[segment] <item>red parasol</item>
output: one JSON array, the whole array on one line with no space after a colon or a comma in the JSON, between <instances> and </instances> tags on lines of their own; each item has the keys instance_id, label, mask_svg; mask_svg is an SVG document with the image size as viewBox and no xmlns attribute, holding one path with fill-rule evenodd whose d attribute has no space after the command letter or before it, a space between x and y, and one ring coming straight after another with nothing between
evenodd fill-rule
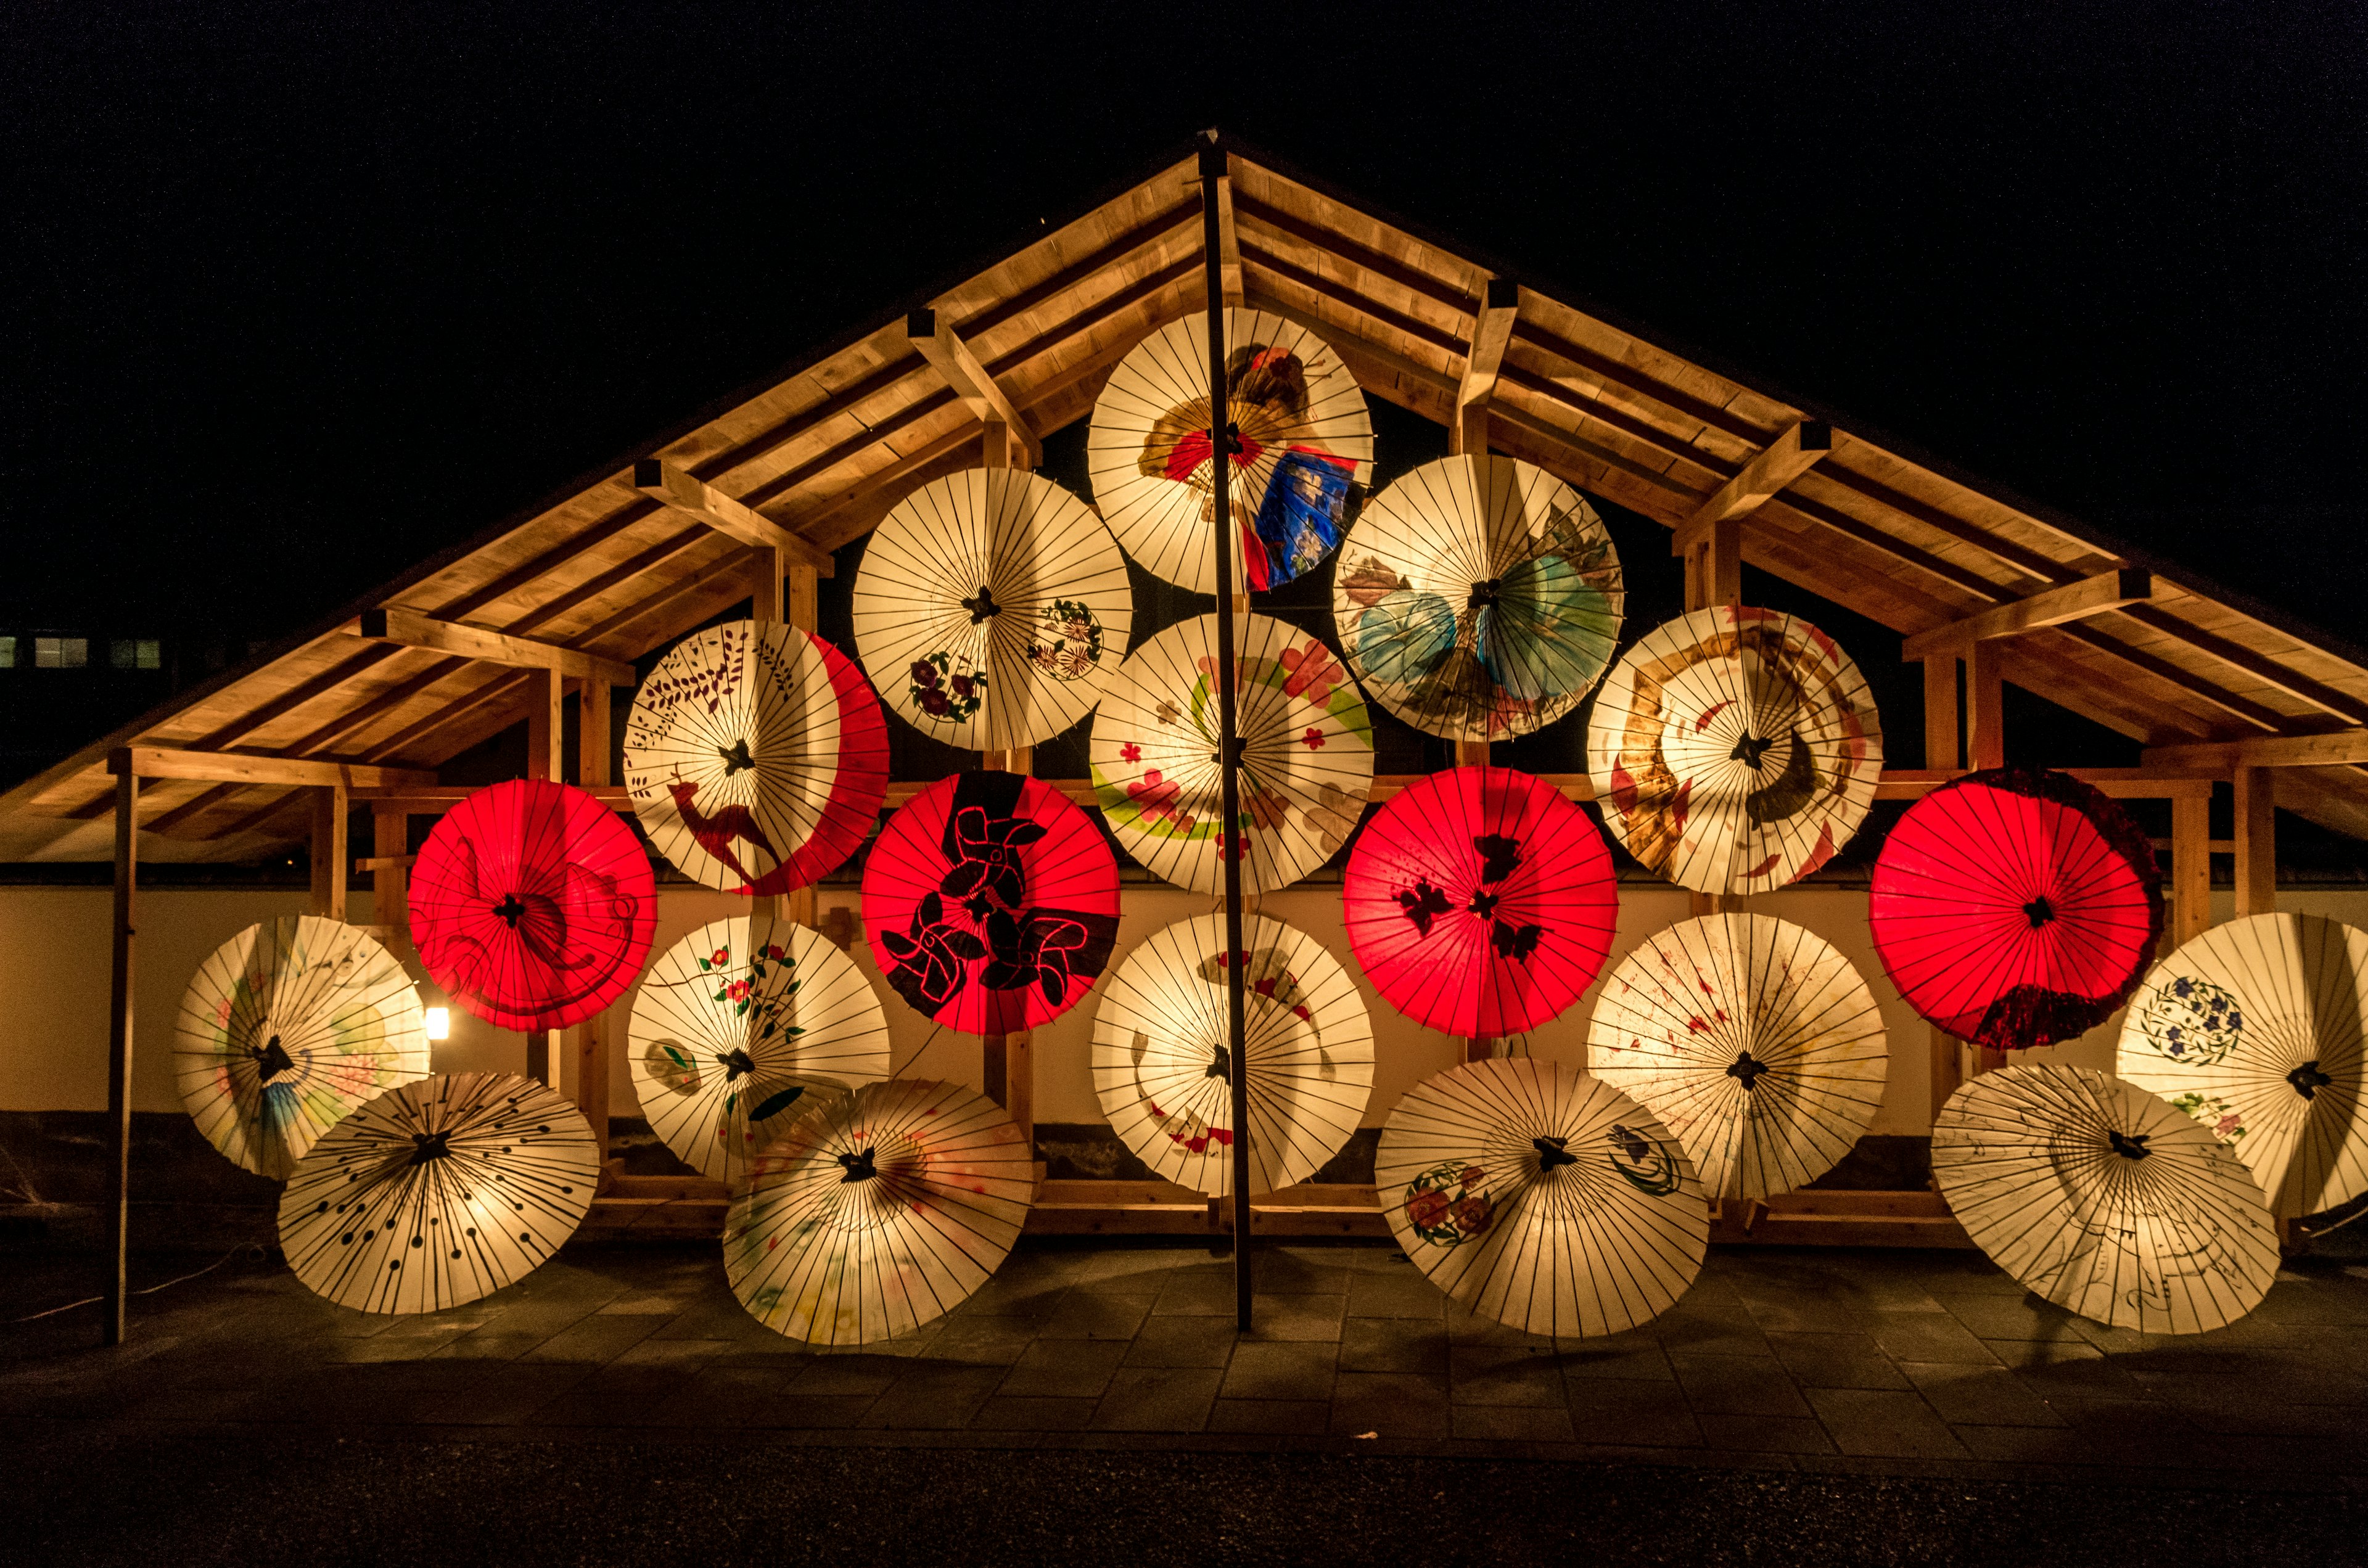
<instances>
[{"instance_id":1,"label":"red parasol","mask_svg":"<svg viewBox=\"0 0 2368 1568\"><path fill-rule=\"evenodd\" d=\"M2035 1048L2079 1035L2105 1020L2135 991L2154 954L2164 914L2156 854L2148 835L2101 793L2066 774L2009 767L1969 774L1930 792L1907 812L1887 837L1873 873L1869 906L1873 941L1885 969L1907 1002L1923 1017L1959 1039L1996 1050Z\"/></svg>"},{"instance_id":2,"label":"red parasol","mask_svg":"<svg viewBox=\"0 0 2368 1568\"><path fill-rule=\"evenodd\" d=\"M1562 1013L1593 983L1608 954L1619 914L1611 861L1600 832L1580 809L1543 780L1507 768L1461 767L1421 779L1382 808L1366 825L1348 862L1344 888L1345 925L1356 956L1383 995L1411 1018L1455 1036L1491 1038L1530 1029Z\"/></svg>"},{"instance_id":3,"label":"red parasol","mask_svg":"<svg viewBox=\"0 0 2368 1568\"><path fill-rule=\"evenodd\" d=\"M417 857L409 895L411 937L431 978L470 1011L499 1027L525 1031L558 1028L581 1021L622 997L639 973L652 941L656 906L655 880L647 855L616 813L584 790L549 780L513 780L471 793L439 821Z\"/></svg>"},{"instance_id":4,"label":"red parasol","mask_svg":"<svg viewBox=\"0 0 2368 1568\"><path fill-rule=\"evenodd\" d=\"M875 958L890 984L915 1008L943 1026L981 1035L1019 1030L1048 1023L1079 1001L1110 962L1120 909L1117 860L1094 821L1051 785L1016 773L974 770L939 779L890 818L871 852L863 875L861 906Z\"/></svg>"}]
</instances>

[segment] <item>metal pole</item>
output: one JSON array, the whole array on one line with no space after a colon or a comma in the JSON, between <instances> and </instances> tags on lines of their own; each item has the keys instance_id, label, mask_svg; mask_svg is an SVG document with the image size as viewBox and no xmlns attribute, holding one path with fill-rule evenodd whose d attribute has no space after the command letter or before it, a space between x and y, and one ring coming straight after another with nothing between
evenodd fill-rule
<instances>
[{"instance_id":1,"label":"metal pole","mask_svg":"<svg viewBox=\"0 0 2368 1568\"><path fill-rule=\"evenodd\" d=\"M1221 801L1219 842L1225 910L1228 1078L1233 1127L1231 1197L1238 1329L1251 1328L1253 1285L1250 1254L1249 1161L1246 1035L1246 968L1240 855L1239 749L1236 727L1234 596L1231 548L1229 460L1239 438L1228 417L1219 183L1228 171L1225 151L1212 139L1201 150L1211 392L1211 471L1213 492L1217 615L1217 671Z\"/></svg>"},{"instance_id":2,"label":"metal pole","mask_svg":"<svg viewBox=\"0 0 2368 1568\"><path fill-rule=\"evenodd\" d=\"M115 808L115 871L111 950L108 1087L108 1140L106 1195L108 1253L102 1294L102 1341L107 1346L120 1345L125 1339L128 1250L128 1191L133 1028L133 956L136 880L136 846L139 781L131 772L129 756L118 754Z\"/></svg>"}]
</instances>

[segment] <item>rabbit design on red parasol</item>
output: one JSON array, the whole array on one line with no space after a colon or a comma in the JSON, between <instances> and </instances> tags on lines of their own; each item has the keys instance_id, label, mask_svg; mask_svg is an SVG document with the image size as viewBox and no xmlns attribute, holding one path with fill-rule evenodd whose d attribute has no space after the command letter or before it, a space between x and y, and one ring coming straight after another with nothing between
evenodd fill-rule
<instances>
[{"instance_id":1,"label":"rabbit design on red parasol","mask_svg":"<svg viewBox=\"0 0 2368 1568\"><path fill-rule=\"evenodd\" d=\"M675 803L677 813L700 846L741 877L744 886L735 891L748 893L757 879L734 853L730 846L736 839L762 850L778 863L781 858L745 803L733 803L709 816L695 804L699 784L682 779L677 767L674 778L666 786ZM740 744L741 755L746 756L745 742Z\"/></svg>"}]
</instances>

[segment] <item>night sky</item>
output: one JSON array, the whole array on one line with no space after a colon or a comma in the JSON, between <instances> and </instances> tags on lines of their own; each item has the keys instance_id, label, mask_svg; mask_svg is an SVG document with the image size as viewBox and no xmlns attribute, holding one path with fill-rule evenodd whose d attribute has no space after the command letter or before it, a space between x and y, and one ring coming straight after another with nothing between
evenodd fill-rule
<instances>
[{"instance_id":1,"label":"night sky","mask_svg":"<svg viewBox=\"0 0 2368 1568\"><path fill-rule=\"evenodd\" d=\"M1501 258L1525 278L2362 641L2357 612L2368 53L2361 6L1653 6L1641 16L1543 5L1496 18L1464 7L1240 12L1204 47L1190 7L1117 27L1109 7L761 7L762 17L679 6L95 6L16 3L0 17L0 117L7 134L6 484L0 488L0 619L247 642L298 627L857 324L1012 247L1217 123L1312 174Z\"/></svg>"}]
</instances>

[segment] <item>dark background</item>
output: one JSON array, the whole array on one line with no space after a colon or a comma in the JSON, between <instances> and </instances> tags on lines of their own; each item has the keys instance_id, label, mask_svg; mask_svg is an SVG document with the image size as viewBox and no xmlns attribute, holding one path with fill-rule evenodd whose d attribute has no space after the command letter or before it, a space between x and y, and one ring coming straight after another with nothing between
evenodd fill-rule
<instances>
[{"instance_id":1,"label":"dark background","mask_svg":"<svg viewBox=\"0 0 2368 1568\"><path fill-rule=\"evenodd\" d=\"M57 748L313 619L839 333L1039 233L1216 123L1313 174L1501 258L1522 277L2359 641L2362 197L2368 197L2368 10L2358 6L1570 6L1118 11L1114 7L18 6L0 16L0 122L6 135L5 484L0 484L0 629L162 638L166 669L86 685ZM1633 631L1677 606L1660 531L1611 518L1631 574ZM1382 479L1444 449L1444 433L1381 408ZM1896 642L1820 609L1895 710ZM12 776L30 771L31 671L0 682ZM2113 763L2112 740L2059 725L2047 761Z\"/></svg>"}]
</instances>

